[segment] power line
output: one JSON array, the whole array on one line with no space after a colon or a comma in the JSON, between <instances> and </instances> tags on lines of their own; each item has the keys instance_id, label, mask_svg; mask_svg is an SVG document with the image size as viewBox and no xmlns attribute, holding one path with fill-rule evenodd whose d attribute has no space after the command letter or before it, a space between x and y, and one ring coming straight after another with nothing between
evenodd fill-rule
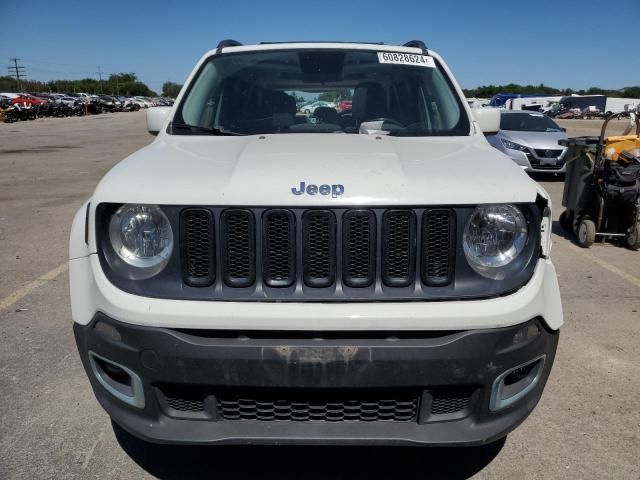
<instances>
[{"instance_id":1,"label":"power line","mask_svg":"<svg viewBox=\"0 0 640 480\"><path fill-rule=\"evenodd\" d=\"M16 78L17 86L17 90L20 91L21 89L21 79L26 79L25 67L18 65L19 58L15 57L9 60L15 64L12 66L8 66L9 76Z\"/></svg>"}]
</instances>

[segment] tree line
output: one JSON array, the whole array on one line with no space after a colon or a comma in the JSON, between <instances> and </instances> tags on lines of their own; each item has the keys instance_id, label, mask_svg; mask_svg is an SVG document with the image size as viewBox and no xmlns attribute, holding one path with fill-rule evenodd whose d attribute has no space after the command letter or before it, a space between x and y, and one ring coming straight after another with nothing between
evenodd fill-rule
<instances>
[{"instance_id":1,"label":"tree line","mask_svg":"<svg viewBox=\"0 0 640 480\"><path fill-rule=\"evenodd\" d=\"M137 96L157 96L157 93L152 90L143 82L138 79L134 72L108 75L110 76L102 81L92 78L86 78L78 80L53 80L49 81L21 80L20 91L69 93L80 92L94 94L102 93L112 95ZM620 89L605 89L597 87L575 90L570 88L560 89L542 84L536 85L523 85L510 83L505 85L485 85L475 88L463 89L464 94L468 97L490 98L499 93L531 93L545 95L605 95L609 97L640 98L640 86L631 86ZM318 96L318 100L333 101L340 99L351 99L351 93L350 89L339 89L331 92L323 92ZM18 86L15 78L8 76L0 76L0 92L18 92ZM182 85L167 80L162 86L162 96L176 98Z\"/></svg>"},{"instance_id":2,"label":"tree line","mask_svg":"<svg viewBox=\"0 0 640 480\"><path fill-rule=\"evenodd\" d=\"M593 87L586 89L575 90L570 88L560 89L544 85L523 85L510 83L506 85L487 85L469 89L463 89L465 96L469 97L490 98L499 93L514 93L518 94L531 93L545 95L570 95L574 94L583 95L605 95L609 97L636 98L640 98L640 86L635 86L625 87L621 89L605 89L597 87Z\"/></svg>"},{"instance_id":3,"label":"tree line","mask_svg":"<svg viewBox=\"0 0 640 480\"><path fill-rule=\"evenodd\" d=\"M87 78L76 80L53 80L49 81L25 80L20 81L20 91L29 92L75 93L79 92L93 94L99 94L133 96L157 96L156 92L151 89L143 82L138 79L134 72L108 75L110 76L102 81L92 78ZM0 92L18 92L18 86L15 78L8 76L0 76ZM175 98L179 92L182 86L172 82L165 82L162 87L162 95Z\"/></svg>"}]
</instances>

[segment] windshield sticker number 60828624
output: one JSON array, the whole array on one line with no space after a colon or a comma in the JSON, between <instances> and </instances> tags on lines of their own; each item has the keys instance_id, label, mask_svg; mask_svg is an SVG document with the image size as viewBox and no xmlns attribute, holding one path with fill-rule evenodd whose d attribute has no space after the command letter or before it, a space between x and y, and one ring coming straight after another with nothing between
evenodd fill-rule
<instances>
[{"instance_id":1,"label":"windshield sticker number 60828624","mask_svg":"<svg viewBox=\"0 0 640 480\"><path fill-rule=\"evenodd\" d=\"M435 68L435 63L433 57L426 55L419 55L406 53L390 52L377 52L380 63L406 65L419 66L431 68Z\"/></svg>"}]
</instances>

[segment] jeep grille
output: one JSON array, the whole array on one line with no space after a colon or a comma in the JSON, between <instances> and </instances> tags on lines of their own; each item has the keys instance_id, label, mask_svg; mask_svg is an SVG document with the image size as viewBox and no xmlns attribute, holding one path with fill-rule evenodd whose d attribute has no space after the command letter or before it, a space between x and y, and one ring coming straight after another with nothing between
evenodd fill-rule
<instances>
[{"instance_id":1,"label":"jeep grille","mask_svg":"<svg viewBox=\"0 0 640 480\"><path fill-rule=\"evenodd\" d=\"M204 208L188 208L182 211L181 233L183 258L182 266L185 283L198 287L210 287L215 281L216 255L220 256L220 280L225 288L246 288L254 286L256 281L272 290L297 289L334 289L338 286L356 290L383 288L413 288L421 283L431 287L448 285L452 281L455 249L455 212L451 209L425 209L420 216L412 209L393 209L385 210L361 209L307 210L267 209L261 212L250 209L226 209L219 216L220 228L215 228L213 214ZM219 232L219 250L216 254L214 232Z\"/></svg>"}]
</instances>

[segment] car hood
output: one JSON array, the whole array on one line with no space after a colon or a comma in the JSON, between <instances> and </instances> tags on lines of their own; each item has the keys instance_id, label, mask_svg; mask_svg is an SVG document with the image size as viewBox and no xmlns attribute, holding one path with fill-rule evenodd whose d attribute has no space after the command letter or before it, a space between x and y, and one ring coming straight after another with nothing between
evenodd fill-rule
<instances>
[{"instance_id":1,"label":"car hood","mask_svg":"<svg viewBox=\"0 0 640 480\"><path fill-rule=\"evenodd\" d=\"M500 134L505 138L513 142L536 149L564 149L558 144L558 140L567 138L566 133L562 131L558 132L536 132L522 131L500 130Z\"/></svg>"},{"instance_id":2,"label":"car hood","mask_svg":"<svg viewBox=\"0 0 640 480\"><path fill-rule=\"evenodd\" d=\"M482 136L417 138L338 134L283 134L227 137L201 136L173 136L162 133L155 141L118 164L102 179L93 197L93 204L104 202L131 203L269 206L372 205L454 205L509 202L534 202L538 191L535 183L505 155L490 146ZM326 195L293 194L292 189L299 189L301 183L318 185L342 185Z\"/></svg>"}]
</instances>

